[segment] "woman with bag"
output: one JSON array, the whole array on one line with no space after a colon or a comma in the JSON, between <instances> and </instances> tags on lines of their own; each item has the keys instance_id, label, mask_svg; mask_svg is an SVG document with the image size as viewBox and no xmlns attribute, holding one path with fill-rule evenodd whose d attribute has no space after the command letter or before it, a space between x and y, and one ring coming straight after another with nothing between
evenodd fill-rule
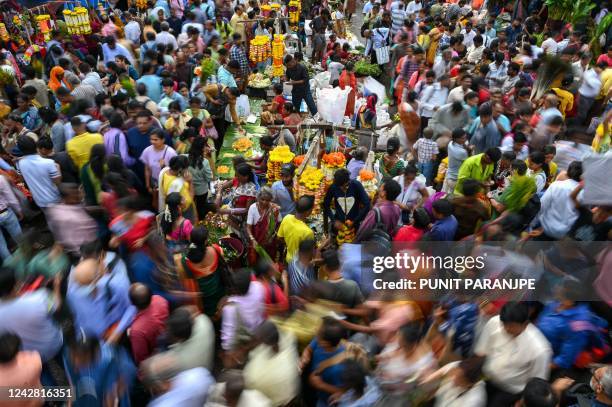
<instances>
[{"instance_id":1,"label":"woman with bag","mask_svg":"<svg viewBox=\"0 0 612 407\"><path fill-rule=\"evenodd\" d=\"M206 156L207 150L206 139L200 138L196 138L191 145L188 155L189 161L189 166L188 170L192 176L192 182L194 190L194 202L198 219L203 219L208 211L208 200L209 184L213 181L214 177L210 162Z\"/></svg>"},{"instance_id":2,"label":"woman with bag","mask_svg":"<svg viewBox=\"0 0 612 407\"><path fill-rule=\"evenodd\" d=\"M344 90L346 87L350 87L351 89L347 99L347 103L344 115L349 117L349 118L353 116L355 111L355 103L357 91L357 87L356 78L354 71L354 63L350 61L345 65L345 68L341 74L339 80L339 84L340 88Z\"/></svg>"},{"instance_id":3,"label":"woman with bag","mask_svg":"<svg viewBox=\"0 0 612 407\"><path fill-rule=\"evenodd\" d=\"M261 188L257 196L257 201L249 207L247 215L247 232L250 242L248 259L250 264L255 264L259 256L256 250L257 246L261 246L271 259L275 259L277 246L275 237L281 218L279 207L272 203L274 196L272 189L266 186Z\"/></svg>"}]
</instances>

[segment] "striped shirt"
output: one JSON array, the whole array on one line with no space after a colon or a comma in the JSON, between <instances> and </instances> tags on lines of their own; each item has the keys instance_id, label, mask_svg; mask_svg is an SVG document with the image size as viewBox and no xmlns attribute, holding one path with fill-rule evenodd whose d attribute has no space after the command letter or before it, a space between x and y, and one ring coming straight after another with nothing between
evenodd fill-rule
<instances>
[{"instance_id":1,"label":"striped shirt","mask_svg":"<svg viewBox=\"0 0 612 407\"><path fill-rule=\"evenodd\" d=\"M296 255L288 265L287 271L289 280L289 286L291 295L299 295L304 287L308 286L310 282L316 279L315 271L313 267L309 265L305 267L300 261L298 256Z\"/></svg>"},{"instance_id":2,"label":"striped shirt","mask_svg":"<svg viewBox=\"0 0 612 407\"><path fill-rule=\"evenodd\" d=\"M406 6L403 1L399 0L392 3L391 8L392 27L391 30L393 36L403 27L404 21L407 17L406 10Z\"/></svg>"}]
</instances>

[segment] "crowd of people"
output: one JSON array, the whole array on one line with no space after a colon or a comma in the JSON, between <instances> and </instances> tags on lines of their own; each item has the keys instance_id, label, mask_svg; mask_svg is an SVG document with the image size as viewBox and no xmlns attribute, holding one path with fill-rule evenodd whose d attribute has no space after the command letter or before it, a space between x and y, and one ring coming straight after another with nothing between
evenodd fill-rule
<instances>
[{"instance_id":1,"label":"crowd of people","mask_svg":"<svg viewBox=\"0 0 612 407\"><path fill-rule=\"evenodd\" d=\"M283 18L295 12L293 2L198 0L156 0L144 11L111 0L107 11L90 10L91 34L69 34L62 20L56 20L48 39L30 55L12 39L2 40L0 122L0 387L69 386L72 406L384 406L497 407L612 406L612 370L609 325L612 320L612 194L604 172L610 165L610 126L612 118L612 35L590 41L586 29L550 19L543 1L483 5L481 1L368 0L363 6L363 25L355 2L303 2L295 29L304 50L283 56L283 73L255 117L269 130L258 138L261 154L251 158L232 151L232 178L218 172L219 153L233 134L250 137L237 105L249 89L249 76L272 62L251 62L248 43L257 36L289 32ZM485 269L464 272L472 277L498 279L512 275L535 279L543 294L450 291L437 298L420 298L409 290L378 289L368 256L393 256L392 248L439 250L440 242L468 244L472 252L489 250ZM299 193L297 182L302 166L284 163L276 180L268 179L271 153L279 144L300 155L311 142L300 124L321 122L309 71L314 67L330 71L329 87L350 88L344 112L360 131L372 131L365 144L333 129L320 133L320 153L342 154L347 167L334 170L321 198ZM365 56L381 68L387 101L361 84L347 36L360 38ZM459 278L457 269L424 268L411 277L394 267L379 275L387 284L414 277ZM394 129L378 131L377 118L383 110L399 112ZM587 17L598 24L608 15L608 2L600 1ZM40 406L44 400L0 401L0 406ZM227 237L214 234L211 218L228 229ZM601 165L591 172L584 157L589 154Z\"/></svg>"}]
</instances>

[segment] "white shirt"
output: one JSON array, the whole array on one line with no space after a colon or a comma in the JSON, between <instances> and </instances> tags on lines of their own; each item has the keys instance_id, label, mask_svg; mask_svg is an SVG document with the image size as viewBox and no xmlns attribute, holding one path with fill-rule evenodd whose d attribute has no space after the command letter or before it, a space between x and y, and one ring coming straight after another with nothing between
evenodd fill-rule
<instances>
[{"instance_id":1,"label":"white shirt","mask_svg":"<svg viewBox=\"0 0 612 407\"><path fill-rule=\"evenodd\" d=\"M101 81L101 79L98 73L94 71L90 72L85 76L81 82L81 84L85 84L90 85L95 89L97 93L104 93L105 91L104 87Z\"/></svg>"},{"instance_id":2,"label":"white shirt","mask_svg":"<svg viewBox=\"0 0 612 407\"><path fill-rule=\"evenodd\" d=\"M449 94L446 103L452 103L457 101L459 102L463 102L464 100L465 93L462 86L458 86L454 88L449 92Z\"/></svg>"},{"instance_id":3,"label":"white shirt","mask_svg":"<svg viewBox=\"0 0 612 407\"><path fill-rule=\"evenodd\" d=\"M477 35L476 31L472 28L469 33L464 29L460 31L462 32L461 33L464 37L463 44L464 44L466 48L468 48L474 45L473 40L476 35Z\"/></svg>"},{"instance_id":4,"label":"white shirt","mask_svg":"<svg viewBox=\"0 0 612 407\"><path fill-rule=\"evenodd\" d=\"M172 45L173 49L174 50L178 49L178 44L176 39L173 35L168 32L162 31L156 35L156 39L155 40L156 44Z\"/></svg>"},{"instance_id":5,"label":"white shirt","mask_svg":"<svg viewBox=\"0 0 612 407\"><path fill-rule=\"evenodd\" d=\"M147 405L150 407L174 407L178 406L185 407L202 407L207 399L208 394L215 382L208 370L198 367L177 374L171 381L170 390L152 401Z\"/></svg>"},{"instance_id":6,"label":"white shirt","mask_svg":"<svg viewBox=\"0 0 612 407\"><path fill-rule=\"evenodd\" d=\"M422 2L418 2L418 3L413 0L414 1L409 2L407 6L406 11L407 15L417 14L422 8Z\"/></svg>"},{"instance_id":7,"label":"white shirt","mask_svg":"<svg viewBox=\"0 0 612 407\"><path fill-rule=\"evenodd\" d=\"M455 385L451 377L446 377L441 384L436 393L435 403L435 407L462 407L466 406L473 407L485 407L487 398L485 382L479 381L466 391L464 388L458 387ZM453 362L444 367L448 367L448 371L458 365L458 362Z\"/></svg>"},{"instance_id":8,"label":"white shirt","mask_svg":"<svg viewBox=\"0 0 612 407\"><path fill-rule=\"evenodd\" d=\"M445 87L441 87L440 83L437 82L432 85L427 87L423 92L419 101L420 105L421 112L421 116L432 118L433 116L434 108L444 105L448 96L449 90Z\"/></svg>"},{"instance_id":9,"label":"white shirt","mask_svg":"<svg viewBox=\"0 0 612 407\"><path fill-rule=\"evenodd\" d=\"M479 355L486 355L486 360L482 372L498 387L513 394L520 393L530 379L536 377L548 379L549 375L549 365L551 361L552 351L549 343L537 327L529 323L523 332L517 337L510 336L504 329L499 316L495 316L486 323L475 347L475 353Z\"/></svg>"},{"instance_id":10,"label":"white shirt","mask_svg":"<svg viewBox=\"0 0 612 407\"><path fill-rule=\"evenodd\" d=\"M257 203L253 203L249 208L248 210L247 217L247 225L251 225L252 226L258 223L261 217L261 215L258 210ZM279 212L278 222L282 221L282 217Z\"/></svg>"},{"instance_id":11,"label":"white shirt","mask_svg":"<svg viewBox=\"0 0 612 407\"><path fill-rule=\"evenodd\" d=\"M593 68L586 70L582 76L582 82L579 91L580 95L591 98L595 98L600 92L602 84L600 76Z\"/></svg>"},{"instance_id":12,"label":"white shirt","mask_svg":"<svg viewBox=\"0 0 612 407\"><path fill-rule=\"evenodd\" d=\"M500 150L503 152L508 152L513 151L514 143L514 139L512 135L506 135L502 140ZM523 161L527 159L529 154L529 148L527 144L524 144L518 154L516 154L516 159Z\"/></svg>"},{"instance_id":13,"label":"white shirt","mask_svg":"<svg viewBox=\"0 0 612 407\"><path fill-rule=\"evenodd\" d=\"M575 189L578 183L571 179L556 181L552 183L541 198L541 209L539 215L539 220L543 227L545 233L549 236L555 238L560 238L564 236L568 233L580 214L579 213L570 197L571 192Z\"/></svg>"},{"instance_id":14,"label":"white shirt","mask_svg":"<svg viewBox=\"0 0 612 407\"><path fill-rule=\"evenodd\" d=\"M135 44L140 44L140 38L141 32L140 25L135 21L133 20L129 22L129 23L125 25L124 29L125 37L130 41Z\"/></svg>"},{"instance_id":15,"label":"white shirt","mask_svg":"<svg viewBox=\"0 0 612 407\"><path fill-rule=\"evenodd\" d=\"M549 37L549 38L543 41L542 46L543 51L550 55L555 55L557 52L558 43L552 38Z\"/></svg>"}]
</instances>

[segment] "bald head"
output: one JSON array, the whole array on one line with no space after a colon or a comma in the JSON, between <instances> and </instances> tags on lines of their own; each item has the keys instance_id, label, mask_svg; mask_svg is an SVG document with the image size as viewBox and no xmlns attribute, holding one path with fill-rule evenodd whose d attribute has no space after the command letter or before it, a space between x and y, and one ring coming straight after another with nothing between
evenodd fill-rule
<instances>
[{"instance_id":1,"label":"bald head","mask_svg":"<svg viewBox=\"0 0 612 407\"><path fill-rule=\"evenodd\" d=\"M76 266L72 272L74 281L83 286L89 285L95 282L99 265L97 261L93 259L87 259L82 261Z\"/></svg>"},{"instance_id":2,"label":"bald head","mask_svg":"<svg viewBox=\"0 0 612 407\"><path fill-rule=\"evenodd\" d=\"M140 310L144 310L150 305L152 296L151 290L145 285L141 283L135 283L131 285L129 292L129 296L130 300L135 307Z\"/></svg>"}]
</instances>

